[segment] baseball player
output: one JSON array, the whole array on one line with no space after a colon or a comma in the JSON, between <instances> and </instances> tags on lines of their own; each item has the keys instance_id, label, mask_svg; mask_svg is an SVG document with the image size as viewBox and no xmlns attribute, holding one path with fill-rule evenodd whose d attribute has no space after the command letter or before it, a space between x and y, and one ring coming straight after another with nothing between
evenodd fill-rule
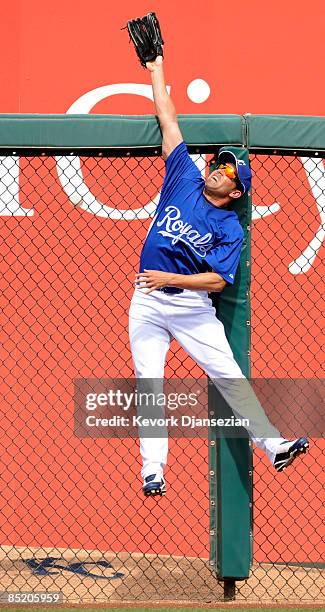
<instances>
[{"instance_id":1,"label":"baseball player","mask_svg":"<svg viewBox=\"0 0 325 612\"><path fill-rule=\"evenodd\" d=\"M240 257L243 235L243 231L236 212L226 207L240 198L251 187L251 170L245 162L237 159L233 152L223 150L219 155L216 168L205 181L189 155L180 130L174 105L165 85L162 52L153 60L144 63L151 76L155 108L162 133L162 153L166 166L166 173L158 205L142 249L139 272L135 280L135 291L131 302L129 316L129 334L135 374L138 379L163 380L165 362L171 339L175 338L184 349L201 367L220 391L236 417L249 420L248 432L256 446L264 450L277 471L281 472L309 447L308 440L304 437L291 441L284 439L276 428L268 420L261 405L235 360L225 334L223 325L217 317L209 296L209 292L221 292L227 284L233 284ZM166 488L163 472L167 461L168 441L167 436L160 438L145 437L140 435L140 448L142 459L143 492L145 496L164 495Z\"/></svg>"}]
</instances>

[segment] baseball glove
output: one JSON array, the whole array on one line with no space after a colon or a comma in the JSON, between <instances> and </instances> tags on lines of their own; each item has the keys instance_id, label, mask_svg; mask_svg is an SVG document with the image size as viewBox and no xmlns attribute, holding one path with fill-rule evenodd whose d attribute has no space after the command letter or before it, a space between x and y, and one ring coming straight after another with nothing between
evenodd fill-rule
<instances>
[{"instance_id":1,"label":"baseball glove","mask_svg":"<svg viewBox=\"0 0 325 612\"><path fill-rule=\"evenodd\" d=\"M129 33L130 39L134 45L138 57L142 66L146 68L146 62L150 62L155 60L157 56L163 56L163 46L164 42L162 38L159 22L154 12L150 12L144 18L135 18L137 19L127 21L127 28Z\"/></svg>"}]
</instances>

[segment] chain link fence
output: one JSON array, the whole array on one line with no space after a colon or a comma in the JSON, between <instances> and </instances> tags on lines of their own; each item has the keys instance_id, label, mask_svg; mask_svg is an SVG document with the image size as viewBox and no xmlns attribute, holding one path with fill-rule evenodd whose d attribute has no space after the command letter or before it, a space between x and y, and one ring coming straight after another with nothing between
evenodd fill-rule
<instances>
[{"instance_id":1,"label":"chain link fence","mask_svg":"<svg viewBox=\"0 0 325 612\"><path fill-rule=\"evenodd\" d=\"M90 156L36 154L3 155L0 165L2 347L1 354L3 409L1 436L0 592L61 593L65 602L189 601L214 602L223 599L223 588L209 568L209 515L208 444L206 439L171 439L166 477L169 493L163 498L144 498L141 490L139 442L134 439L78 439L73 430L73 380L83 378L134 377L128 337L128 310L141 250L164 176L164 163L159 155ZM323 233L324 168L323 160L256 153L250 156L254 175L252 239L252 376L258 378L322 379L323 367ZM236 584L238 601L300 601L325 602L324 529L324 439L312 439L310 453L282 475L278 475L259 452L254 452L254 560L250 579ZM166 377L203 378L203 372L176 343L172 343L165 372ZM194 157L203 174L214 154L201 149Z\"/></svg>"}]
</instances>

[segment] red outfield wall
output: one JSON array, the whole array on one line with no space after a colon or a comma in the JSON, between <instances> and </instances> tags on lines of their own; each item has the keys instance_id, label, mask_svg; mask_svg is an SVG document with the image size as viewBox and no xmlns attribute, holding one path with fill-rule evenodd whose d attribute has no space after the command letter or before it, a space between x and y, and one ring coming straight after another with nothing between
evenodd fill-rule
<instances>
[{"instance_id":1,"label":"red outfield wall","mask_svg":"<svg viewBox=\"0 0 325 612\"><path fill-rule=\"evenodd\" d=\"M193 479L188 482L181 467L190 461L180 441L171 444L173 461L168 474L170 493L152 513L137 495L140 485L137 441L125 442L121 461L119 442L78 440L72 434L71 382L76 376L131 375L132 367L127 341L127 312L136 260L149 221L116 222L97 218L72 207L60 186L53 160L43 165L26 165L20 177L21 205L35 210L33 218L0 218L1 225L4 287L3 300L4 324L3 371L6 399L3 422L1 544L93 548L207 556L208 544L207 519L208 505L195 481L206 452L203 441L193 442ZM160 18L166 43L166 75L179 113L223 113L322 114L324 93L319 78L323 44L322 1L315 2L311 13L276 0L270 15L256 0L245 5L236 1L227 9L212 0L203 6L193 2L164 3L130 2L121 8L105 1L92 3L79 1L48 3L18 1L8 4L2 24L3 46L1 112L42 113L64 113L86 93L112 84L149 84L148 75L138 64L125 31L120 30L126 20L154 9ZM320 299L324 274L324 245L320 245L314 262L304 274L292 275L287 267L302 252L319 226L319 215L311 188L301 163L296 161L301 193L298 208L293 192L286 189L281 171L269 186L272 201L280 203L280 212L256 221L253 258L259 261L253 276L253 375L269 377L321 377L323 369ZM257 465L256 559L321 561L321 530L320 475L314 450L284 484L267 472L263 461ZM119 93L98 101L94 92L89 105L74 106L75 112L145 114L154 112L150 101L141 96ZM203 103L192 102L187 92L188 85L198 77L208 83L211 93ZM104 198L100 175L90 187L98 197ZM299 513L298 525L287 507L288 494ZM257 181L254 205L265 203L261 186ZM154 197L160 179L153 176L148 195ZM121 498L120 483L124 481L128 494ZM39 189L40 175L45 189ZM170 507L175 514L171 525ZM106 191L107 205L112 194Z\"/></svg>"}]
</instances>

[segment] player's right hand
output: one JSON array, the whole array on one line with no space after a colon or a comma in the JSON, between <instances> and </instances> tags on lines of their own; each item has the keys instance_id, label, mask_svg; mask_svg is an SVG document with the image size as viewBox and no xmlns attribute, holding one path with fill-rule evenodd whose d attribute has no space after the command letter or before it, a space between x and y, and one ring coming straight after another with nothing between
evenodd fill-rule
<instances>
[{"instance_id":1,"label":"player's right hand","mask_svg":"<svg viewBox=\"0 0 325 612\"><path fill-rule=\"evenodd\" d=\"M146 68L151 72L153 72L161 66L163 62L163 57L161 56L157 56L157 58L152 62L146 62Z\"/></svg>"}]
</instances>

